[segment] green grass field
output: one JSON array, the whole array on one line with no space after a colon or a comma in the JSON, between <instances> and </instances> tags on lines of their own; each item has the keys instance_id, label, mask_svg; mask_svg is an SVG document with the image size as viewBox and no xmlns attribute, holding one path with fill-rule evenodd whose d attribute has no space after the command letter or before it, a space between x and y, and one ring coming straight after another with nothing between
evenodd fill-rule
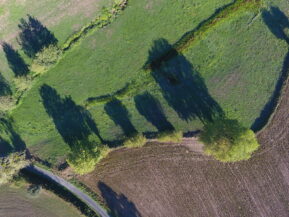
<instances>
[{"instance_id":1,"label":"green grass field","mask_svg":"<svg viewBox=\"0 0 289 217\"><path fill-rule=\"evenodd\" d=\"M17 34L19 30L18 26L21 18L27 18L28 14L36 18L54 34L60 44L61 44L74 32L80 29L85 24L89 22L94 18L95 18L103 6L109 6L113 0L85 0L81 2L74 0L57 0L45 1L29 0L25 1L9 0L9 1L0 1L0 18L1 16L0 25L0 42L4 41L11 44L16 49L20 48L17 42ZM7 80L10 82L14 75L7 63L4 52L0 48L0 71Z\"/></svg>"},{"instance_id":2,"label":"green grass field","mask_svg":"<svg viewBox=\"0 0 289 217\"><path fill-rule=\"evenodd\" d=\"M0 207L1 205L0 214L2 216L11 217L34 216L57 217L67 216L74 217L78 217L82 216L77 209L67 203L59 198L55 195L47 191L43 190L37 197L33 197L29 195L25 188L26 187L18 187L16 188L14 187L5 186L0 188Z\"/></svg>"},{"instance_id":3,"label":"green grass field","mask_svg":"<svg viewBox=\"0 0 289 217\"><path fill-rule=\"evenodd\" d=\"M176 130L189 131L198 129L203 126L200 120L209 118L221 110L226 113L229 117L237 119L247 127L251 126L259 115L270 97L281 72L284 58L287 52L287 47L284 41L275 37L263 20L262 11L256 10L237 10L234 14L220 21L194 41L184 52L151 72L145 72L142 68L147 60L161 54L182 37L184 33L195 29L202 21L207 19L219 8L231 2L230 0L216 1L186 0L179 2L172 0L152 0L148 1L132 0L123 13L110 25L89 35L76 46L66 53L63 59L53 68L40 78L24 99L20 106L12 112L12 116L15 121L17 130L31 151L44 159L54 163L66 155L69 150L69 146L65 144L58 131L66 124L57 122L56 130L53 119L60 118L72 118L81 113L86 99L112 93L122 88L129 82L133 80L138 80L138 89L128 96L107 104L98 104L89 108L91 114L101 137L105 140L111 141L119 139L133 131L146 132L155 132L165 125L172 125ZM174 87L165 79L166 73L176 77L182 84ZM65 96L70 96L75 103L73 111L67 110ZM44 83L57 91L50 91L53 95L39 91ZM56 110L60 110L63 114L55 113L53 109L44 108L43 103L49 101ZM282 9L288 7L285 0L273 2ZM272 2L266 0L262 6L266 9ZM156 75L158 71L165 74L164 77ZM153 116L155 110L159 113L157 117ZM50 111L51 119L46 111Z\"/></svg>"}]
</instances>

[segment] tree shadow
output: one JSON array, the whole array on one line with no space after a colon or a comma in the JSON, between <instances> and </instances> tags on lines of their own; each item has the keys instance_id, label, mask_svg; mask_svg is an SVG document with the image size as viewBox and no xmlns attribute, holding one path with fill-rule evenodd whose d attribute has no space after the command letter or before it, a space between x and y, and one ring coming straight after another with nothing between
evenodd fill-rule
<instances>
[{"instance_id":1,"label":"tree shadow","mask_svg":"<svg viewBox=\"0 0 289 217\"><path fill-rule=\"evenodd\" d=\"M26 145L24 141L22 140L21 136L17 133L13 127L13 121L12 119L6 120L8 119L1 118L0 120L5 127L5 130L8 134L9 133L10 140L13 146L15 151L24 151L26 149Z\"/></svg>"},{"instance_id":2,"label":"tree shadow","mask_svg":"<svg viewBox=\"0 0 289 217\"><path fill-rule=\"evenodd\" d=\"M141 217L141 215L137 209L133 202L129 201L127 197L126 196L122 194L118 194L115 192L108 186L104 183L99 181L98 186L99 190L100 189L102 196L104 199L110 210L110 215L117 217Z\"/></svg>"},{"instance_id":3,"label":"tree shadow","mask_svg":"<svg viewBox=\"0 0 289 217\"><path fill-rule=\"evenodd\" d=\"M29 70L28 66L18 52L19 51L14 50L14 48L9 44L5 42L3 43L2 44L2 48L4 52L9 65L10 69L14 72L15 76L24 76L28 74Z\"/></svg>"},{"instance_id":4,"label":"tree shadow","mask_svg":"<svg viewBox=\"0 0 289 217\"><path fill-rule=\"evenodd\" d=\"M133 135L137 133L137 131L133 125L130 120L130 115L128 111L124 105L123 106L122 102L117 99L113 99L113 100L107 103L104 108L107 114L108 114L115 124L121 127L126 137L127 136L128 137Z\"/></svg>"},{"instance_id":5,"label":"tree shadow","mask_svg":"<svg viewBox=\"0 0 289 217\"><path fill-rule=\"evenodd\" d=\"M165 98L170 106L175 110L180 118L186 121L197 118L199 118L202 122L211 121L216 117L223 116L223 112L221 108L215 100L210 95L203 79L199 73L195 70L191 64L183 55L179 53L164 39L159 39L155 41L153 46L149 52L148 62L151 62L150 67L151 73L155 80L159 85ZM162 56L165 52L167 55Z\"/></svg>"},{"instance_id":6,"label":"tree shadow","mask_svg":"<svg viewBox=\"0 0 289 217\"><path fill-rule=\"evenodd\" d=\"M11 119L0 118L0 128L1 134L6 134L7 138L0 138L0 157L3 157L7 155L13 151L17 151L18 152L23 151L26 149L26 145L25 143L20 136L15 130L13 126L13 120Z\"/></svg>"},{"instance_id":7,"label":"tree shadow","mask_svg":"<svg viewBox=\"0 0 289 217\"><path fill-rule=\"evenodd\" d=\"M7 155L13 151L13 147L12 146L9 142L2 138L0 138L0 158L3 157L7 156Z\"/></svg>"},{"instance_id":8,"label":"tree shadow","mask_svg":"<svg viewBox=\"0 0 289 217\"><path fill-rule=\"evenodd\" d=\"M269 100L264 107L260 115L254 122L250 128L256 132L260 130L267 124L277 105L282 92L282 88L287 80L289 73L289 50L284 59L283 64L282 70L279 78L276 84L274 91ZM289 20L285 14L277 7L271 7L269 11L263 11L262 16L265 23L268 27L271 32L278 38L284 40L289 46L289 38L286 34L284 30L285 28L289 28Z\"/></svg>"},{"instance_id":9,"label":"tree shadow","mask_svg":"<svg viewBox=\"0 0 289 217\"><path fill-rule=\"evenodd\" d=\"M26 55L33 58L39 51L45 47L47 47L50 45L56 45L58 41L55 37L53 33L52 33L38 20L30 15L27 15L27 19L22 18L19 25L18 26L20 30L19 39L18 37L18 42L22 47L23 50Z\"/></svg>"},{"instance_id":10,"label":"tree shadow","mask_svg":"<svg viewBox=\"0 0 289 217\"><path fill-rule=\"evenodd\" d=\"M135 104L137 109L141 115L145 117L148 122L152 123L161 133L161 131L174 130L174 128L172 124L168 121L163 111L163 109L161 105L157 99L147 92L143 93L145 94L138 95L134 97Z\"/></svg>"},{"instance_id":11,"label":"tree shadow","mask_svg":"<svg viewBox=\"0 0 289 217\"><path fill-rule=\"evenodd\" d=\"M289 39L285 32L284 31L285 28L289 28L289 21L286 15L277 7L270 7L270 11L267 10L263 10L262 13L262 17L265 23L268 27L271 32L278 38L282 40L285 40L289 45Z\"/></svg>"},{"instance_id":12,"label":"tree shadow","mask_svg":"<svg viewBox=\"0 0 289 217\"><path fill-rule=\"evenodd\" d=\"M48 114L53 120L57 130L62 137L65 142L69 145L72 150L75 150L83 141L86 145L90 135L94 134L98 137L101 142L102 140L96 125L93 120L89 112L82 107L75 104L75 102L69 97L62 98L55 89L45 84L40 88L40 94L43 100L43 104Z\"/></svg>"},{"instance_id":13,"label":"tree shadow","mask_svg":"<svg viewBox=\"0 0 289 217\"><path fill-rule=\"evenodd\" d=\"M0 96L5 96L12 95L12 93L9 83L8 85L8 81L4 78L2 74L0 72Z\"/></svg>"}]
</instances>

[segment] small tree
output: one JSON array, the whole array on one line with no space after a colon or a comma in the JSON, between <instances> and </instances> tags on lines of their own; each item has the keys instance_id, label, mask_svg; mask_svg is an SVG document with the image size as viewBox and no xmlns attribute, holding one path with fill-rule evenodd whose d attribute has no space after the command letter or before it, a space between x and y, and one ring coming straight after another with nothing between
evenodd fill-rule
<instances>
[{"instance_id":1,"label":"small tree","mask_svg":"<svg viewBox=\"0 0 289 217\"><path fill-rule=\"evenodd\" d=\"M253 131L242 126L241 126L237 120L222 119L218 119L213 122L206 124L200 138L205 145L204 149L205 153L214 157L218 160L224 162L234 162L244 160L248 160L251 156L252 153L258 149L259 145Z\"/></svg>"},{"instance_id":2,"label":"small tree","mask_svg":"<svg viewBox=\"0 0 289 217\"><path fill-rule=\"evenodd\" d=\"M67 160L68 164L72 167L75 172L82 175L93 171L96 165L101 159L106 157L108 154L110 150L107 146L95 144L96 143L83 142L81 143L76 145L72 148L70 153L68 156Z\"/></svg>"},{"instance_id":3,"label":"small tree","mask_svg":"<svg viewBox=\"0 0 289 217\"><path fill-rule=\"evenodd\" d=\"M4 158L0 158L0 186L8 183L16 176L21 169L28 165L28 163L25 159L25 154L23 153L13 153L8 156Z\"/></svg>"},{"instance_id":4,"label":"small tree","mask_svg":"<svg viewBox=\"0 0 289 217\"><path fill-rule=\"evenodd\" d=\"M36 54L35 58L31 67L31 71L33 71L39 73L47 69L51 66L55 64L58 60L61 57L62 53L61 49L56 45L49 45L48 47L44 47L41 51Z\"/></svg>"},{"instance_id":5,"label":"small tree","mask_svg":"<svg viewBox=\"0 0 289 217\"><path fill-rule=\"evenodd\" d=\"M138 134L124 141L123 146L128 148L141 147L142 147L146 144L147 140L142 134Z\"/></svg>"}]
</instances>

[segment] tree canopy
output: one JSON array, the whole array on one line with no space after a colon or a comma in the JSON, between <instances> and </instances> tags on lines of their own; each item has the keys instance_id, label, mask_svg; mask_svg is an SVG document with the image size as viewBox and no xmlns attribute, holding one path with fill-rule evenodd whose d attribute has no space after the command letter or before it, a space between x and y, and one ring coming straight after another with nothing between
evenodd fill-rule
<instances>
[{"instance_id":1,"label":"tree canopy","mask_svg":"<svg viewBox=\"0 0 289 217\"><path fill-rule=\"evenodd\" d=\"M253 152L257 150L259 146L259 144L253 131L242 126L237 120L223 119L219 119L212 122L206 124L200 138L205 145L205 153L212 156L218 160L224 162L234 162L244 160L248 160Z\"/></svg>"},{"instance_id":2,"label":"tree canopy","mask_svg":"<svg viewBox=\"0 0 289 217\"><path fill-rule=\"evenodd\" d=\"M75 172L82 175L91 172L95 169L96 164L109 153L109 149L107 146L101 145L91 142L85 141L87 142L83 141L76 145L74 146L68 156L67 160L68 164L72 167Z\"/></svg>"}]
</instances>

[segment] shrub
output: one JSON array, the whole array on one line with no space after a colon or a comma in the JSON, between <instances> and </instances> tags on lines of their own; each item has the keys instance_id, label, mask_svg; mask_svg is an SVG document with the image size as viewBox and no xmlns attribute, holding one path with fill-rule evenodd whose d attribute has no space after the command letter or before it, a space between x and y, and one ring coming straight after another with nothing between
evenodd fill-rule
<instances>
[{"instance_id":1,"label":"shrub","mask_svg":"<svg viewBox=\"0 0 289 217\"><path fill-rule=\"evenodd\" d=\"M24 92L28 90L32 87L33 79L32 77L28 75L28 76L23 77L25 76L14 78L13 80L16 90L16 94L14 95L18 96L22 94Z\"/></svg>"},{"instance_id":2,"label":"shrub","mask_svg":"<svg viewBox=\"0 0 289 217\"><path fill-rule=\"evenodd\" d=\"M90 143L84 142L73 147L67 159L68 164L72 167L75 172L81 175L86 174L93 171L96 165L101 159L106 157L108 154L110 150L107 146L103 145L98 145L94 143Z\"/></svg>"},{"instance_id":3,"label":"shrub","mask_svg":"<svg viewBox=\"0 0 289 217\"><path fill-rule=\"evenodd\" d=\"M2 158L0 158L0 185L6 184L10 182L18 173L20 170L28 165L28 163L25 159L25 154L23 153L12 153L14 154L10 154L8 157Z\"/></svg>"},{"instance_id":4,"label":"shrub","mask_svg":"<svg viewBox=\"0 0 289 217\"><path fill-rule=\"evenodd\" d=\"M123 144L123 146L129 148L138 147L142 147L146 144L147 140L142 134L138 134L126 140Z\"/></svg>"},{"instance_id":5,"label":"shrub","mask_svg":"<svg viewBox=\"0 0 289 217\"><path fill-rule=\"evenodd\" d=\"M29 186L27 190L27 192L28 192L30 196L35 197L37 197L40 193L42 189L42 186L40 185L33 184Z\"/></svg>"},{"instance_id":6,"label":"shrub","mask_svg":"<svg viewBox=\"0 0 289 217\"><path fill-rule=\"evenodd\" d=\"M165 131L160 133L157 138L159 142L180 142L182 141L183 133L181 131L177 131L173 130L174 131Z\"/></svg>"},{"instance_id":7,"label":"shrub","mask_svg":"<svg viewBox=\"0 0 289 217\"><path fill-rule=\"evenodd\" d=\"M58 60L62 54L62 52L61 50L58 46L54 45L49 45L49 46L44 48L39 52L37 53L32 65L31 70L35 72L40 72L38 71L44 70L55 64Z\"/></svg>"},{"instance_id":8,"label":"shrub","mask_svg":"<svg viewBox=\"0 0 289 217\"><path fill-rule=\"evenodd\" d=\"M224 162L234 162L244 160L248 160L251 156L252 153L258 149L259 145L253 131L249 129L242 127L237 120L220 119L213 122L206 124L200 138L203 143L204 143L205 147L204 149L205 153L214 157L218 160Z\"/></svg>"},{"instance_id":9,"label":"shrub","mask_svg":"<svg viewBox=\"0 0 289 217\"><path fill-rule=\"evenodd\" d=\"M69 37L64 44L63 43L62 50L64 51L68 50L73 44L77 42L92 29L99 29L111 23L122 10L126 7L128 0L116 0L113 5L111 9L105 8L104 7L99 16L98 16L91 22L82 27L81 29Z\"/></svg>"},{"instance_id":10,"label":"shrub","mask_svg":"<svg viewBox=\"0 0 289 217\"><path fill-rule=\"evenodd\" d=\"M14 107L16 103L15 99L11 96L0 96L0 111L6 111L10 110Z\"/></svg>"}]
</instances>

